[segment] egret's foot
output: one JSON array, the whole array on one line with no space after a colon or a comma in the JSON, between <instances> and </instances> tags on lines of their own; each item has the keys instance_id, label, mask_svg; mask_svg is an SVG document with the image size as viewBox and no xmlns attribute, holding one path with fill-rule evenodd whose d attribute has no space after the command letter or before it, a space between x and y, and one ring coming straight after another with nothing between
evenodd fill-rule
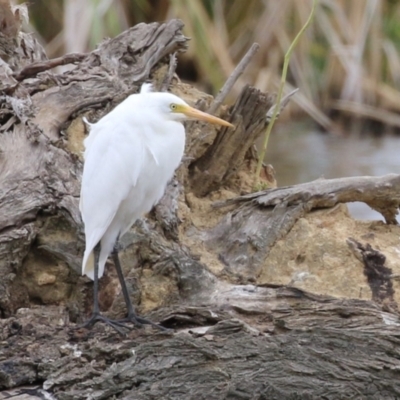
<instances>
[{"instance_id":1,"label":"egret's foot","mask_svg":"<svg viewBox=\"0 0 400 400\"><path fill-rule=\"evenodd\" d=\"M123 323L123 321L112 320L98 313L93 313L95 314L92 314L91 318L82 325L78 326L78 328L82 328L91 329L97 322L101 322L111 327L115 330L121 335L125 336L126 333L120 328L123 328L129 330L132 328Z\"/></svg>"},{"instance_id":2,"label":"egret's foot","mask_svg":"<svg viewBox=\"0 0 400 400\"><path fill-rule=\"evenodd\" d=\"M129 322L138 327L140 327L143 325L150 325L160 330L169 332L171 330L153 322L147 319L143 318L139 316L134 313L131 313L127 315L129 316L117 321L122 324L127 323Z\"/></svg>"}]
</instances>

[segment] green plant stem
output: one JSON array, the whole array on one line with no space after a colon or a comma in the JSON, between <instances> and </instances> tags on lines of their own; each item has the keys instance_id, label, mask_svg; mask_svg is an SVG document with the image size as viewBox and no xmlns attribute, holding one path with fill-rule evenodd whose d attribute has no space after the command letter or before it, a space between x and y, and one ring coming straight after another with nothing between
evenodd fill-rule
<instances>
[{"instance_id":1,"label":"green plant stem","mask_svg":"<svg viewBox=\"0 0 400 400\"><path fill-rule=\"evenodd\" d=\"M258 190L260 174L268 143L271 132L276 119L279 113L280 109L280 105L283 93L284 86L286 81L287 73L291 55L299 40L303 33L307 29L311 22L314 16L318 0L313 0L311 12L306 22L294 39L285 55L280 84L273 114L270 122L267 127L265 134L261 153L260 153L256 170L255 177L255 183L256 181L255 189Z\"/></svg>"}]
</instances>

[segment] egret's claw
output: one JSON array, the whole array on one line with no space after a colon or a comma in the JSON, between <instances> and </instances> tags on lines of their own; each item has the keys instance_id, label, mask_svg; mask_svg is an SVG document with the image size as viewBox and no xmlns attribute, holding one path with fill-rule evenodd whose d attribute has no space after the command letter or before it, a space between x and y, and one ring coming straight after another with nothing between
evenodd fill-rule
<instances>
[{"instance_id":1,"label":"egret's claw","mask_svg":"<svg viewBox=\"0 0 400 400\"><path fill-rule=\"evenodd\" d=\"M143 325L149 325L153 326L153 327L166 332L171 331L171 329L166 328L151 321L147 319L140 317L135 314L129 314L127 315L129 316L117 321L123 324L129 322L138 327L140 327Z\"/></svg>"},{"instance_id":2,"label":"egret's claw","mask_svg":"<svg viewBox=\"0 0 400 400\"><path fill-rule=\"evenodd\" d=\"M119 333L120 335L125 336L126 333L121 329L119 328L124 328L128 330L129 330L133 329L122 322L123 321L112 320L100 314L94 313L89 320L82 325L78 326L78 328L83 328L90 329L98 322L102 322L111 327Z\"/></svg>"}]
</instances>

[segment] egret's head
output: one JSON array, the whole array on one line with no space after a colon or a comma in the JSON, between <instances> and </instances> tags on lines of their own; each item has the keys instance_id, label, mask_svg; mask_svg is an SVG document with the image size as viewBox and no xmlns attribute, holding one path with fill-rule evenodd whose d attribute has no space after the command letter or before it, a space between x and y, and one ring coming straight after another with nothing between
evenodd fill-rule
<instances>
[{"instance_id":1,"label":"egret's head","mask_svg":"<svg viewBox=\"0 0 400 400\"><path fill-rule=\"evenodd\" d=\"M163 109L165 113L166 111L167 118L176 121L182 122L186 120L198 120L205 121L211 123L230 127L234 126L228 122L216 117L196 109L188 105L185 101L174 95L169 93L158 93L158 95L161 95L160 100L162 97Z\"/></svg>"}]
</instances>

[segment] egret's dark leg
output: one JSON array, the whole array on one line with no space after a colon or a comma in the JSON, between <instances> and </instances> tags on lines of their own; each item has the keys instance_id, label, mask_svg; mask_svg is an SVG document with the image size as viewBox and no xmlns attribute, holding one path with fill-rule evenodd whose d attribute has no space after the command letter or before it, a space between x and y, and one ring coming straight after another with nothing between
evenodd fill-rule
<instances>
[{"instance_id":1,"label":"egret's dark leg","mask_svg":"<svg viewBox=\"0 0 400 400\"><path fill-rule=\"evenodd\" d=\"M94 249L94 280L93 289L94 295L93 293L94 298L93 313L93 315L100 315L100 312L98 298L98 290L99 286L98 279L99 259L101 248L101 244L100 241Z\"/></svg>"},{"instance_id":2,"label":"egret's dark leg","mask_svg":"<svg viewBox=\"0 0 400 400\"><path fill-rule=\"evenodd\" d=\"M125 280L124 278L118 253L119 248L118 239L116 243L112 252L112 256L121 286L128 313L126 318L119 321L122 322L131 322L135 325L140 326L143 324L151 325L159 329L164 330L169 330L151 321L141 317L136 314L129 295Z\"/></svg>"},{"instance_id":3,"label":"egret's dark leg","mask_svg":"<svg viewBox=\"0 0 400 400\"><path fill-rule=\"evenodd\" d=\"M108 325L115 329L119 334L124 335L124 332L120 328L126 326L118 321L113 321L106 317L101 315L100 312L98 298L98 279L99 259L101 247L100 242L94 249L94 263L95 261L94 270L94 281L93 290L94 302L92 315L90 319L84 324L80 327L88 328L92 328L95 323L99 322L103 322Z\"/></svg>"}]
</instances>

